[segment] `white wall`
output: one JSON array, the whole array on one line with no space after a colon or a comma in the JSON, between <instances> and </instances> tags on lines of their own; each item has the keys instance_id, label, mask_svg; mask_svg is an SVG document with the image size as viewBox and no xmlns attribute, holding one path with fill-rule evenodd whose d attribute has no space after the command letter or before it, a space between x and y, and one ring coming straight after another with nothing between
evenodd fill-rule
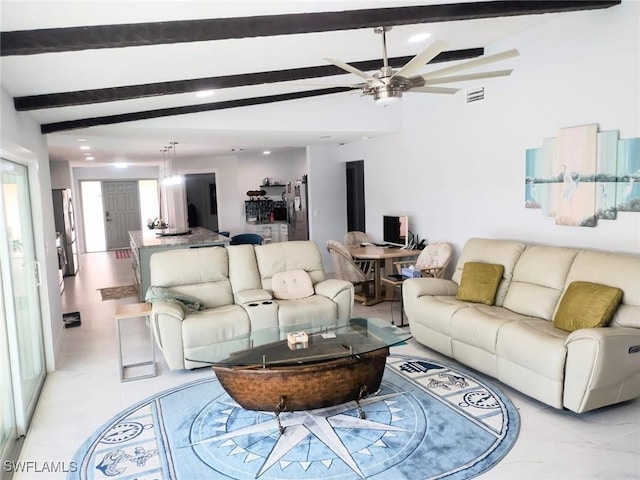
<instances>
[{"instance_id":1,"label":"white wall","mask_svg":"<svg viewBox=\"0 0 640 480\"><path fill-rule=\"evenodd\" d=\"M61 349L63 337L62 307L59 286L57 251L55 241L55 231L51 190L51 179L45 138L41 135L39 126L26 114L16 112L13 106L13 99L4 89L0 87L0 149L6 158L27 165L30 181L36 252L36 256L41 265L44 280L40 288L40 292L46 362L48 371L55 369L55 360Z\"/></svg>"},{"instance_id":2,"label":"white wall","mask_svg":"<svg viewBox=\"0 0 640 480\"><path fill-rule=\"evenodd\" d=\"M597 123L600 130L619 130L621 138L640 137L639 24L640 2L625 2L610 9L568 14L489 48L487 54L518 47L522 56L494 69L516 67L511 77L465 86L469 88L485 85L485 101L467 104L463 91L454 96L414 95L403 99L405 114L403 131L397 135L343 146L338 149L342 161L365 159L367 229L378 239L382 233L381 217L387 210L410 214L411 230L431 241L453 242L458 251L470 236L509 238L544 243L632 252L640 251L640 214L620 212L616 221L599 221L596 228L556 226L553 218L545 218L537 211L524 209L524 162L526 149L541 146L543 139L556 136L558 128Z\"/></svg>"},{"instance_id":3,"label":"white wall","mask_svg":"<svg viewBox=\"0 0 640 480\"><path fill-rule=\"evenodd\" d=\"M322 254L324 267L327 272L332 272L331 262L326 247L327 240L332 239L342 241L347 228L346 205L346 172L345 165L339 161L338 148L331 146L316 146L307 148L307 161L309 169L309 177L308 182L310 239L315 241L320 248Z\"/></svg>"},{"instance_id":4,"label":"white wall","mask_svg":"<svg viewBox=\"0 0 640 480\"><path fill-rule=\"evenodd\" d=\"M181 160L180 173L215 173L218 204L218 221L219 229L229 231L231 235L246 232L244 206L244 202L250 198L245 193L250 190L258 190L265 177L285 182L300 178L306 171L306 153L304 149L292 149L267 155L248 153L240 153L236 155L186 159Z\"/></svg>"}]
</instances>

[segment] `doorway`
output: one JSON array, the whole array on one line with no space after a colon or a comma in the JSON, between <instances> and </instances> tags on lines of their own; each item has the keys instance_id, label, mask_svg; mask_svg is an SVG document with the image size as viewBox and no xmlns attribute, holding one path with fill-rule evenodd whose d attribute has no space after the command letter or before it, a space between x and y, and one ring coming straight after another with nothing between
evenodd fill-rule
<instances>
[{"instance_id":1,"label":"doorway","mask_svg":"<svg viewBox=\"0 0 640 480\"><path fill-rule=\"evenodd\" d=\"M106 237L106 249L110 250L129 247L130 243L128 232L141 230L140 207L138 185L138 181L104 181L102 187L104 209Z\"/></svg>"},{"instance_id":2,"label":"doorway","mask_svg":"<svg viewBox=\"0 0 640 480\"><path fill-rule=\"evenodd\" d=\"M198 174L189 174L185 175L185 190L187 202L188 227L201 227L213 231L218 231L219 227L218 222L218 212L217 199L216 178L215 173L202 173Z\"/></svg>"},{"instance_id":3,"label":"doorway","mask_svg":"<svg viewBox=\"0 0 640 480\"><path fill-rule=\"evenodd\" d=\"M32 416L46 375L40 297L40 269L36 253L28 170L25 166L0 157L0 260L3 266L0 279L0 372L0 459L5 466L5 461L14 459Z\"/></svg>"},{"instance_id":4,"label":"doorway","mask_svg":"<svg viewBox=\"0 0 640 480\"><path fill-rule=\"evenodd\" d=\"M365 209L364 163L364 160L360 160L346 163L346 183L347 205L347 231L359 231L366 232Z\"/></svg>"},{"instance_id":5,"label":"doorway","mask_svg":"<svg viewBox=\"0 0 640 480\"><path fill-rule=\"evenodd\" d=\"M97 252L107 250L106 243L106 225L112 223L106 221L103 198L103 190L102 181L85 181L80 181L83 232L84 236L84 252ZM145 225L160 217L159 208L160 202L159 197L158 180L137 180L138 185L140 216L140 223Z\"/></svg>"}]
</instances>

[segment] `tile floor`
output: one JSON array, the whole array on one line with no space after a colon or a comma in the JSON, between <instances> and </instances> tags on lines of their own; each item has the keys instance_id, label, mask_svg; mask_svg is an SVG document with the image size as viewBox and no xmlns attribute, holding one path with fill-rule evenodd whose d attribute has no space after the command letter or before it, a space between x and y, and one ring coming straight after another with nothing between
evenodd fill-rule
<instances>
[{"instance_id":1,"label":"tile floor","mask_svg":"<svg viewBox=\"0 0 640 480\"><path fill-rule=\"evenodd\" d=\"M102 424L122 409L156 392L212 374L207 370L169 372L160 352L156 352L158 377L121 383L119 379L114 314L117 303L135 303L136 298L102 301L98 288L131 284L133 278L129 259L116 260L112 252L81 254L79 275L66 278L63 299L63 312L81 311L82 326L64 330L64 342L56 371L48 375L32 424L24 443L20 460L40 462L69 461L79 445ZM520 412L521 430L515 446L497 466L478 478L489 479L640 479L640 399L580 415L548 407L494 381L512 400ZM143 355L149 352L146 324L141 318L124 324L122 335L128 342L124 347L126 351ZM356 314L390 319L392 308L397 322L399 316L398 304L386 302L372 307L356 306ZM448 359L414 342L396 348L398 352L415 354L436 359L455 365L455 361ZM37 480L65 478L65 474L22 473L14 475L14 480ZM127 361L136 361L135 356L128 356Z\"/></svg>"}]
</instances>

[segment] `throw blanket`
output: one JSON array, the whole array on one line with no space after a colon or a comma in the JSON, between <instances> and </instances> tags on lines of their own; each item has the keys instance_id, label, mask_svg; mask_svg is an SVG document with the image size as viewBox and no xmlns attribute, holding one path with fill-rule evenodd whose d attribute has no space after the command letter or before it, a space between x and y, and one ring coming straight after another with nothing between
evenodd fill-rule
<instances>
[{"instance_id":1,"label":"throw blanket","mask_svg":"<svg viewBox=\"0 0 640 480\"><path fill-rule=\"evenodd\" d=\"M195 312L206 308L206 306L201 304L197 299L171 291L169 288L156 286L150 286L146 293L145 300L151 303L158 301L173 303L181 307L185 313L190 312Z\"/></svg>"}]
</instances>

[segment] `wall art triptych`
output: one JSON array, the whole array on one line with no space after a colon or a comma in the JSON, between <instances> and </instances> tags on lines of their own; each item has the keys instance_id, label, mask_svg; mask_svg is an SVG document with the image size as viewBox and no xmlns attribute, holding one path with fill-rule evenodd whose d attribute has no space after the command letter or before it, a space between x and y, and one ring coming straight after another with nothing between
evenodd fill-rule
<instances>
[{"instance_id":1,"label":"wall art triptych","mask_svg":"<svg viewBox=\"0 0 640 480\"><path fill-rule=\"evenodd\" d=\"M525 165L525 208L540 209L542 214L554 218L557 225L595 227L599 219L615 220L619 211L640 212L640 138L620 139L618 131L598 132L598 126L594 124L560 129L557 137L544 139L541 147L526 150Z\"/></svg>"}]
</instances>

